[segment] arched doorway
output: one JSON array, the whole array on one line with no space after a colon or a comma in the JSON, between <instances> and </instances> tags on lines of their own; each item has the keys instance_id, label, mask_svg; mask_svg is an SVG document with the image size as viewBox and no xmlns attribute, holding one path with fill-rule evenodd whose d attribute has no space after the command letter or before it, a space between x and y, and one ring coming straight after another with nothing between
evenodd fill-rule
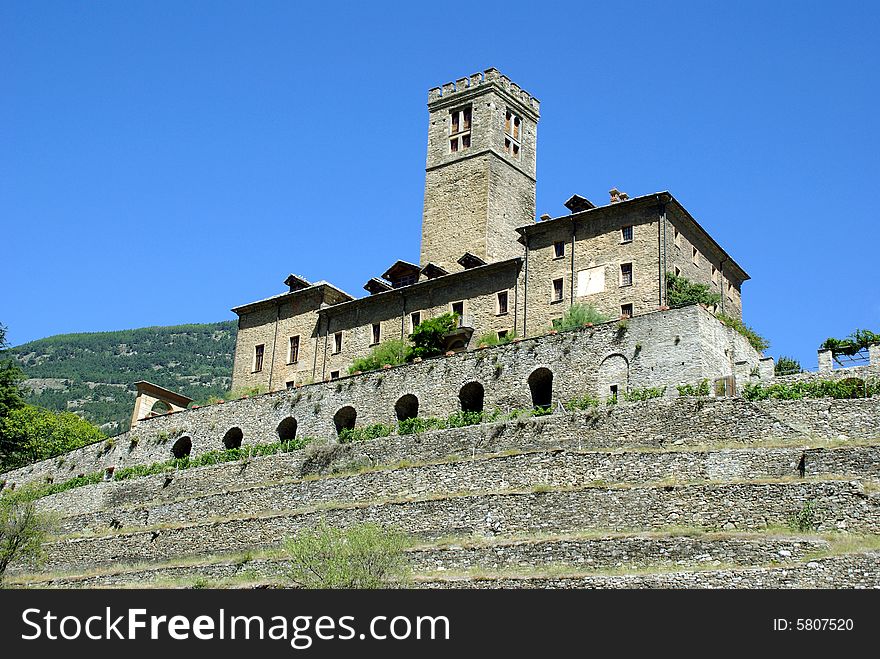
<instances>
[{"instance_id":1,"label":"arched doorway","mask_svg":"<svg viewBox=\"0 0 880 659\"><path fill-rule=\"evenodd\" d=\"M395 405L395 411L398 421L402 421L414 418L418 416L419 404L418 398L412 394L407 394L398 399Z\"/></svg>"},{"instance_id":2,"label":"arched doorway","mask_svg":"<svg viewBox=\"0 0 880 659\"><path fill-rule=\"evenodd\" d=\"M617 398L618 394L623 394L628 389L628 374L629 368L628 361L624 355L620 354L613 354L606 357L601 363L598 371L597 380L597 393L600 400L604 400L610 397Z\"/></svg>"},{"instance_id":3,"label":"arched doorway","mask_svg":"<svg viewBox=\"0 0 880 659\"><path fill-rule=\"evenodd\" d=\"M553 384L553 373L547 368L541 367L532 372L528 379L528 384L530 389L533 407L538 408L545 408L551 406L552 402Z\"/></svg>"},{"instance_id":4,"label":"arched doorway","mask_svg":"<svg viewBox=\"0 0 880 659\"><path fill-rule=\"evenodd\" d=\"M461 410L465 412L482 412L484 405L484 388L479 382L471 382L466 384L460 389L459 398Z\"/></svg>"},{"instance_id":5,"label":"arched doorway","mask_svg":"<svg viewBox=\"0 0 880 659\"><path fill-rule=\"evenodd\" d=\"M223 443L226 449L240 448L243 438L243 431L238 427L233 427L227 431L223 439Z\"/></svg>"},{"instance_id":6,"label":"arched doorway","mask_svg":"<svg viewBox=\"0 0 880 659\"><path fill-rule=\"evenodd\" d=\"M192 448L192 439L188 436L182 436L173 444L171 451L173 456L178 459L187 457L191 454Z\"/></svg>"},{"instance_id":7,"label":"arched doorway","mask_svg":"<svg viewBox=\"0 0 880 659\"><path fill-rule=\"evenodd\" d=\"M336 430L338 435L343 429L354 429L357 415L355 409L351 406L345 406L336 412L333 419Z\"/></svg>"},{"instance_id":8,"label":"arched doorway","mask_svg":"<svg viewBox=\"0 0 880 659\"><path fill-rule=\"evenodd\" d=\"M276 431L281 442L288 442L294 440L296 436L298 424L295 418L291 417L286 417L277 426Z\"/></svg>"}]
</instances>

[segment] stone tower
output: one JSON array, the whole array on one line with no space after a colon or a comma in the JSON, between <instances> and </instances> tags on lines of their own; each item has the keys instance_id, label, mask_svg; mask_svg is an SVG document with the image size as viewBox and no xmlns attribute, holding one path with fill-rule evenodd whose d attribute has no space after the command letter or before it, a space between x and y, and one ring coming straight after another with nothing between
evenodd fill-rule
<instances>
[{"instance_id":1,"label":"stone tower","mask_svg":"<svg viewBox=\"0 0 880 659\"><path fill-rule=\"evenodd\" d=\"M454 264L467 251L489 262L511 258L523 254L514 228L535 222L536 144L540 102L495 69L488 70L430 90L428 99L429 121L425 192L420 261L422 265L432 262L451 272L460 269Z\"/></svg>"}]
</instances>

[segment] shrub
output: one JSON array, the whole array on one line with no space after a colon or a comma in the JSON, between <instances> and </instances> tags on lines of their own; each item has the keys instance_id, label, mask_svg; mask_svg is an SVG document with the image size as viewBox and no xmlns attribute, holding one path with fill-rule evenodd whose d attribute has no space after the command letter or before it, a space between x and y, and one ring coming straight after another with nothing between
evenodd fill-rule
<instances>
[{"instance_id":1,"label":"shrub","mask_svg":"<svg viewBox=\"0 0 880 659\"><path fill-rule=\"evenodd\" d=\"M445 347L445 336L456 328L457 324L458 314L450 312L430 319L425 320L415 327L409 338L413 345L409 350L407 356L408 360L416 358L427 358L443 354Z\"/></svg>"},{"instance_id":2,"label":"shrub","mask_svg":"<svg viewBox=\"0 0 880 659\"><path fill-rule=\"evenodd\" d=\"M733 329L745 337L755 350L762 352L770 347L770 342L741 321L723 314L719 314L715 317L725 325Z\"/></svg>"},{"instance_id":3,"label":"shrub","mask_svg":"<svg viewBox=\"0 0 880 659\"><path fill-rule=\"evenodd\" d=\"M552 328L561 332L582 328L586 323L597 324L608 322L610 318L599 312L594 306L581 303L577 303L570 306L561 318L553 321Z\"/></svg>"},{"instance_id":4,"label":"shrub","mask_svg":"<svg viewBox=\"0 0 880 659\"><path fill-rule=\"evenodd\" d=\"M33 499L20 494L15 496L9 495L0 498L0 583L2 583L8 565L15 560L37 561L40 557L42 544L50 529L50 521L48 517L37 512Z\"/></svg>"},{"instance_id":5,"label":"shrub","mask_svg":"<svg viewBox=\"0 0 880 659\"><path fill-rule=\"evenodd\" d=\"M801 373L802 369L800 362L793 358L786 356L781 356L776 362L774 368L774 375L778 376Z\"/></svg>"},{"instance_id":6,"label":"shrub","mask_svg":"<svg viewBox=\"0 0 880 659\"><path fill-rule=\"evenodd\" d=\"M600 401L597 399L592 397L588 394L586 394L582 397L573 399L564 405L565 409L569 411L582 410L592 407L598 407Z\"/></svg>"},{"instance_id":7,"label":"shrub","mask_svg":"<svg viewBox=\"0 0 880 659\"><path fill-rule=\"evenodd\" d=\"M447 427L445 420L434 417L416 417L403 420L398 423L398 435L406 435L424 432L439 429L443 429Z\"/></svg>"},{"instance_id":8,"label":"shrub","mask_svg":"<svg viewBox=\"0 0 880 659\"><path fill-rule=\"evenodd\" d=\"M363 524L344 529L329 526L323 519L315 529L302 530L293 537L285 540L284 547L290 564L285 573L293 583L304 588L376 589L405 581L410 572L405 551L411 540L404 534L372 524Z\"/></svg>"},{"instance_id":9,"label":"shrub","mask_svg":"<svg viewBox=\"0 0 880 659\"><path fill-rule=\"evenodd\" d=\"M801 509L790 518L789 523L789 527L793 530L803 532L815 531L817 525L816 514L816 505L812 500L808 500L803 505Z\"/></svg>"},{"instance_id":10,"label":"shrub","mask_svg":"<svg viewBox=\"0 0 880 659\"><path fill-rule=\"evenodd\" d=\"M384 424L378 423L360 427L342 429L339 433L339 443L349 443L374 439L387 436L391 434L393 428Z\"/></svg>"},{"instance_id":11,"label":"shrub","mask_svg":"<svg viewBox=\"0 0 880 659\"><path fill-rule=\"evenodd\" d=\"M695 283L682 276L676 275L672 272L667 272L666 277L668 304L670 308L675 308L699 303L708 306L718 305L721 301L720 294L711 292L708 285Z\"/></svg>"},{"instance_id":12,"label":"shrub","mask_svg":"<svg viewBox=\"0 0 880 659\"><path fill-rule=\"evenodd\" d=\"M450 428L464 427L481 423L483 420L483 413L474 411L461 411L453 413L449 416L446 422L446 426Z\"/></svg>"},{"instance_id":13,"label":"shrub","mask_svg":"<svg viewBox=\"0 0 880 659\"><path fill-rule=\"evenodd\" d=\"M379 369L386 365L399 365L406 361L407 353L409 348L407 343L402 339L390 339L381 343L373 348L369 355L354 360L348 371L350 374L359 371L369 371Z\"/></svg>"},{"instance_id":14,"label":"shrub","mask_svg":"<svg viewBox=\"0 0 880 659\"><path fill-rule=\"evenodd\" d=\"M707 379L703 379L698 385L695 386L688 384L676 386L680 397L689 397L708 396L710 392L709 383Z\"/></svg>"},{"instance_id":15,"label":"shrub","mask_svg":"<svg viewBox=\"0 0 880 659\"><path fill-rule=\"evenodd\" d=\"M773 399L790 400L806 398L821 398L826 397L842 399L862 398L876 396L880 396L880 379L864 380L857 378L849 378L838 380L816 380L787 383L776 383L766 386L759 384L745 384L741 395L748 400L760 400Z\"/></svg>"},{"instance_id":16,"label":"shrub","mask_svg":"<svg viewBox=\"0 0 880 659\"><path fill-rule=\"evenodd\" d=\"M833 355L843 354L852 356L871 345L880 344L880 334L875 333L868 330L861 330L857 329L845 339L827 338L820 347L820 349L832 351Z\"/></svg>"},{"instance_id":17,"label":"shrub","mask_svg":"<svg viewBox=\"0 0 880 659\"><path fill-rule=\"evenodd\" d=\"M623 396L626 401L630 402L639 401L643 401L664 396L666 389L665 385L664 387L659 387L639 389L634 389L624 392Z\"/></svg>"},{"instance_id":18,"label":"shrub","mask_svg":"<svg viewBox=\"0 0 880 659\"><path fill-rule=\"evenodd\" d=\"M508 332L503 338L499 338L497 332L486 332L479 337L477 341L477 346L484 345L488 346L505 345L518 338L515 332Z\"/></svg>"}]
</instances>

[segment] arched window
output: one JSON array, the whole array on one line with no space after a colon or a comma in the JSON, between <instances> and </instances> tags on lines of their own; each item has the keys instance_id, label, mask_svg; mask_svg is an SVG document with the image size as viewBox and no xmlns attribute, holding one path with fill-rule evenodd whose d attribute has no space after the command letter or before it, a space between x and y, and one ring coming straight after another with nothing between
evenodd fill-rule
<instances>
[{"instance_id":1,"label":"arched window","mask_svg":"<svg viewBox=\"0 0 880 659\"><path fill-rule=\"evenodd\" d=\"M223 442L226 449L238 448L242 445L243 434L242 430L238 427L233 427L224 435Z\"/></svg>"},{"instance_id":2,"label":"arched window","mask_svg":"<svg viewBox=\"0 0 880 659\"><path fill-rule=\"evenodd\" d=\"M410 394L406 394L399 399L395 405L395 412L398 420L401 421L417 417L418 416L419 404L418 398L414 395Z\"/></svg>"},{"instance_id":3,"label":"arched window","mask_svg":"<svg viewBox=\"0 0 880 659\"><path fill-rule=\"evenodd\" d=\"M338 433L345 429L353 429L355 425L357 414L354 408L350 406L345 406L336 412L333 419L337 432Z\"/></svg>"},{"instance_id":4,"label":"arched window","mask_svg":"<svg viewBox=\"0 0 880 659\"><path fill-rule=\"evenodd\" d=\"M285 442L295 439L298 425L296 419L292 417L287 417L278 424L276 431L280 441Z\"/></svg>"},{"instance_id":5,"label":"arched window","mask_svg":"<svg viewBox=\"0 0 880 659\"><path fill-rule=\"evenodd\" d=\"M549 407L552 403L552 391L553 375L551 370L542 367L537 369L530 374L528 381L532 399L532 403L535 408L542 407L542 408Z\"/></svg>"},{"instance_id":6,"label":"arched window","mask_svg":"<svg viewBox=\"0 0 880 659\"><path fill-rule=\"evenodd\" d=\"M171 412L172 410L171 406L166 402L161 400L157 400L153 405L150 412L150 416L163 415Z\"/></svg>"},{"instance_id":7,"label":"arched window","mask_svg":"<svg viewBox=\"0 0 880 659\"><path fill-rule=\"evenodd\" d=\"M459 398L462 412L482 412L484 404L484 388L479 382L471 382L464 385L459 392Z\"/></svg>"},{"instance_id":8,"label":"arched window","mask_svg":"<svg viewBox=\"0 0 880 659\"><path fill-rule=\"evenodd\" d=\"M181 436L174 444L171 449L172 455L176 458L183 458L188 456L191 454L192 446L192 439L188 436Z\"/></svg>"}]
</instances>

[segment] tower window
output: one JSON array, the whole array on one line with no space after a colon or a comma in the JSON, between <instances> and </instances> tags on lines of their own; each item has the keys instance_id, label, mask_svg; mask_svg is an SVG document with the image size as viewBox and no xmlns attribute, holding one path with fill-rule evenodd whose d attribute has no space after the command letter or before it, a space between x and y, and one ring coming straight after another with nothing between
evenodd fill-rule
<instances>
[{"instance_id":1,"label":"tower window","mask_svg":"<svg viewBox=\"0 0 880 659\"><path fill-rule=\"evenodd\" d=\"M505 137L504 146L506 153L518 159L520 154L521 144L522 120L516 115L507 109L505 117Z\"/></svg>"},{"instance_id":2,"label":"tower window","mask_svg":"<svg viewBox=\"0 0 880 659\"><path fill-rule=\"evenodd\" d=\"M379 323L373 323L372 326L372 345L380 343L381 335L381 327Z\"/></svg>"},{"instance_id":3,"label":"tower window","mask_svg":"<svg viewBox=\"0 0 880 659\"><path fill-rule=\"evenodd\" d=\"M633 240L633 226L624 226L621 230L621 238L623 243L632 242Z\"/></svg>"},{"instance_id":4,"label":"tower window","mask_svg":"<svg viewBox=\"0 0 880 659\"><path fill-rule=\"evenodd\" d=\"M553 288L551 302L558 302L562 301L563 297L563 279L559 278L552 281Z\"/></svg>"},{"instance_id":5,"label":"tower window","mask_svg":"<svg viewBox=\"0 0 880 659\"><path fill-rule=\"evenodd\" d=\"M421 316L420 312L415 312L411 314L410 322L411 320L411 332L415 330L416 327L420 324L421 320Z\"/></svg>"},{"instance_id":6,"label":"tower window","mask_svg":"<svg viewBox=\"0 0 880 659\"><path fill-rule=\"evenodd\" d=\"M253 372L259 372L262 370L264 357L265 345L261 344L256 346L255 345L254 359Z\"/></svg>"},{"instance_id":7,"label":"tower window","mask_svg":"<svg viewBox=\"0 0 880 659\"><path fill-rule=\"evenodd\" d=\"M497 315L503 315L508 313L508 291L502 291L497 293Z\"/></svg>"},{"instance_id":8,"label":"tower window","mask_svg":"<svg viewBox=\"0 0 880 659\"><path fill-rule=\"evenodd\" d=\"M565 241L555 241L554 244L554 258L562 258L565 253Z\"/></svg>"},{"instance_id":9,"label":"tower window","mask_svg":"<svg viewBox=\"0 0 880 659\"><path fill-rule=\"evenodd\" d=\"M338 331L334 336L334 354L342 352L343 333Z\"/></svg>"},{"instance_id":10,"label":"tower window","mask_svg":"<svg viewBox=\"0 0 880 659\"><path fill-rule=\"evenodd\" d=\"M451 111L450 136L450 152L454 153L469 147L471 143L471 116L472 110L470 106Z\"/></svg>"},{"instance_id":11,"label":"tower window","mask_svg":"<svg viewBox=\"0 0 880 659\"><path fill-rule=\"evenodd\" d=\"M289 348L288 363L293 364L297 363L299 358L299 352L300 336L298 335L289 338Z\"/></svg>"},{"instance_id":12,"label":"tower window","mask_svg":"<svg viewBox=\"0 0 880 659\"><path fill-rule=\"evenodd\" d=\"M620 286L631 286L633 282L633 278L632 263L623 263L620 267L621 276L620 279Z\"/></svg>"}]
</instances>

